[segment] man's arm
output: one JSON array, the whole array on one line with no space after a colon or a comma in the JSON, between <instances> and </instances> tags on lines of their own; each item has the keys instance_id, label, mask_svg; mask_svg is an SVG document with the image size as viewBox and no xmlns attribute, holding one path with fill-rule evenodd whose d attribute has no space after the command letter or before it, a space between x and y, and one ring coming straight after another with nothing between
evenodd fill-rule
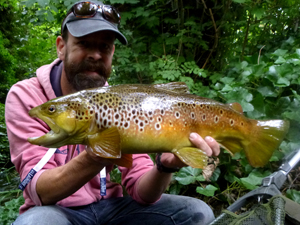
<instances>
[{"instance_id":1,"label":"man's arm","mask_svg":"<svg viewBox=\"0 0 300 225\"><path fill-rule=\"evenodd\" d=\"M36 190L39 197L43 205L55 204L57 202L69 196L75 192L91 179L98 174L101 169L106 165L102 164L98 161L93 160L89 154L85 150L77 156L64 165L62 166L47 170L41 174L37 181L36 186Z\"/></svg>"},{"instance_id":2,"label":"man's arm","mask_svg":"<svg viewBox=\"0 0 300 225\"><path fill-rule=\"evenodd\" d=\"M139 179L138 184L137 190L139 195L145 202L152 203L158 200L165 190L169 184L171 180L172 174L170 173L159 172L155 165L151 170L146 173ZM197 134L193 133L190 136L190 140L194 145L200 149L204 150L209 156L213 155L217 156L220 152L220 148L218 143L210 137L205 138L205 140ZM171 153L164 153L161 157L161 163L166 167L171 168L182 167L187 166L177 157Z\"/></svg>"}]
</instances>

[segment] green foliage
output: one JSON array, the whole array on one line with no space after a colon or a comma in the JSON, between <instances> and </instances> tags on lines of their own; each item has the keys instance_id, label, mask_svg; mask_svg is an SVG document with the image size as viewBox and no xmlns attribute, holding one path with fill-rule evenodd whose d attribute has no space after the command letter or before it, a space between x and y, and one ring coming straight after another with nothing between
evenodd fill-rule
<instances>
[{"instance_id":1,"label":"green foliage","mask_svg":"<svg viewBox=\"0 0 300 225\"><path fill-rule=\"evenodd\" d=\"M19 208L23 203L24 205L24 199L22 195L21 195L18 197L5 202L3 206L0 207L0 218L1 224L11 224L16 219L19 214Z\"/></svg>"},{"instance_id":2,"label":"green foliage","mask_svg":"<svg viewBox=\"0 0 300 225\"><path fill-rule=\"evenodd\" d=\"M300 191L295 190L291 189L289 189L288 191L287 189L286 196L299 204L300 204Z\"/></svg>"},{"instance_id":3,"label":"green foliage","mask_svg":"<svg viewBox=\"0 0 300 225\"><path fill-rule=\"evenodd\" d=\"M8 163L9 159L9 143L7 137L5 120L4 115L4 104L1 104L0 102L0 165L5 165Z\"/></svg>"},{"instance_id":4,"label":"green foliage","mask_svg":"<svg viewBox=\"0 0 300 225\"><path fill-rule=\"evenodd\" d=\"M205 180L200 169L185 168L176 173L167 192L175 194L184 194L230 204L244 193L260 185L261 179L277 169L283 156L299 147L300 115L299 111L300 97L299 87L300 83L299 75L300 57L299 10L300 2L294 0L280 1L257 1L243 0L205 1L121 0L106 0L105 4L115 4L121 13L122 20L119 28L129 41L129 45L123 46L117 41L113 64L113 73L109 81L110 84L130 83L161 83L178 81L186 82L192 93L226 103L239 102L247 116L254 119L285 119L291 121L291 127L287 137L264 168L254 169L248 163L243 152L232 156L225 151L219 155L220 163L209 180ZM55 39L60 33L60 25L68 9L75 0L62 1L54 0L28 0L21 2L0 0L1 17L0 24L0 74L2 81L0 87L0 99L3 104L8 89L15 81L32 76L36 68L56 58ZM0 116L0 139L1 151L0 160L5 161L9 158L4 119ZM289 190L286 195L296 201L298 190ZM120 175L116 169L111 174L112 179L119 182Z\"/></svg>"}]
</instances>

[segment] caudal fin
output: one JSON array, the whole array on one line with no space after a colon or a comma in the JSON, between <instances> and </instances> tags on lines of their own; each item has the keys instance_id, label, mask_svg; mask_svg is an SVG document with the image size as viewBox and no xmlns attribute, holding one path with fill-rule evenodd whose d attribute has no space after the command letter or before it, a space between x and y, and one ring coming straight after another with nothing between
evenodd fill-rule
<instances>
[{"instance_id":1,"label":"caudal fin","mask_svg":"<svg viewBox=\"0 0 300 225\"><path fill-rule=\"evenodd\" d=\"M244 148L246 156L251 166L256 167L262 167L267 164L273 153L279 146L283 139L287 133L289 128L289 121L279 120L268 120L264 121L260 120L257 121L253 120L253 125L254 123L253 130L253 136L249 134L250 142Z\"/></svg>"}]
</instances>

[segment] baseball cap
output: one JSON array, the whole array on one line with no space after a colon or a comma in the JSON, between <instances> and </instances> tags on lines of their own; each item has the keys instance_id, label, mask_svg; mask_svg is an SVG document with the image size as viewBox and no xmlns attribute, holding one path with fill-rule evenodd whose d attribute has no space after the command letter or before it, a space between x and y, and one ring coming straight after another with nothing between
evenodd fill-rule
<instances>
[{"instance_id":1,"label":"baseball cap","mask_svg":"<svg viewBox=\"0 0 300 225\"><path fill-rule=\"evenodd\" d=\"M123 44L125 45L128 43L126 38L125 37L118 29L118 24L112 23L105 19L104 18L101 12L102 11L97 11L97 13L92 17L85 18L77 17L75 16L73 12L69 13L62 23L62 33L66 26L69 32L70 32L72 36L77 37L81 37L95 32L102 31L112 31L116 34L116 38ZM94 3L98 5L105 5L100 1L91 1L89 2ZM72 5L72 7L81 2L77 2Z\"/></svg>"}]
</instances>

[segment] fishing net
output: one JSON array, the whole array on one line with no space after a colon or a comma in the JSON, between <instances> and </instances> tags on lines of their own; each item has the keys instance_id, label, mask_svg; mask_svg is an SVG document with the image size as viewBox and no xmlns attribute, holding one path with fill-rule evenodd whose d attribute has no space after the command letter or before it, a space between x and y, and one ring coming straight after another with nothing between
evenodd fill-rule
<instances>
[{"instance_id":1,"label":"fishing net","mask_svg":"<svg viewBox=\"0 0 300 225\"><path fill-rule=\"evenodd\" d=\"M267 225L283 225L285 218L285 200L280 196L275 196L270 199L268 203L256 205L250 210L244 213L238 215L234 213L227 210L224 210L222 214L209 225Z\"/></svg>"}]
</instances>

